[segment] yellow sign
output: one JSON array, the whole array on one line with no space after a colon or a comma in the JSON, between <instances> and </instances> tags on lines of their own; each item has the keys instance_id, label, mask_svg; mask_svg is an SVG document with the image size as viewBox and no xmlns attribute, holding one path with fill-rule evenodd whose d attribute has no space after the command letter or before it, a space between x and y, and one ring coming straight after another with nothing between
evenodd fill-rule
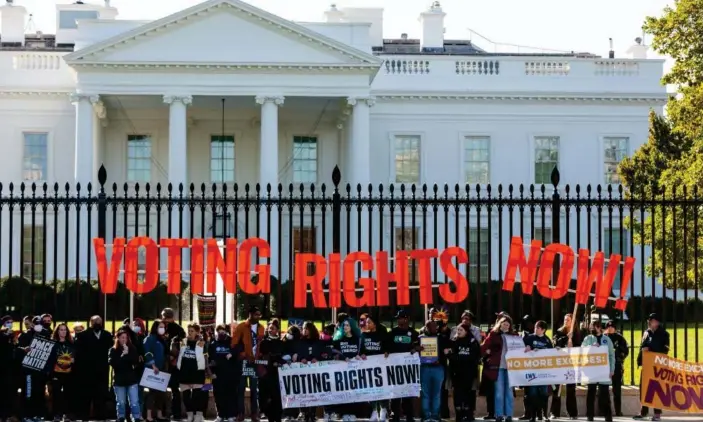
<instances>
[{"instance_id":1,"label":"yellow sign","mask_svg":"<svg viewBox=\"0 0 703 422\"><path fill-rule=\"evenodd\" d=\"M420 344L422 348L420 354L420 359L422 364L434 364L438 363L439 357L438 337L420 337Z\"/></svg>"}]
</instances>

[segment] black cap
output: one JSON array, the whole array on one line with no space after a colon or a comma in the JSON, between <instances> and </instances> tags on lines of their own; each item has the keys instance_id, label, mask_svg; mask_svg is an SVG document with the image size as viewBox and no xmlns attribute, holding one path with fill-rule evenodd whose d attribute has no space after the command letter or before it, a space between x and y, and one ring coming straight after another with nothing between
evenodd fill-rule
<instances>
[{"instance_id":1,"label":"black cap","mask_svg":"<svg viewBox=\"0 0 703 422\"><path fill-rule=\"evenodd\" d=\"M53 316L50 314L47 313L40 316L42 317L39 317L43 320L44 318L48 318L52 320L53 320Z\"/></svg>"},{"instance_id":2,"label":"black cap","mask_svg":"<svg viewBox=\"0 0 703 422\"><path fill-rule=\"evenodd\" d=\"M37 316L32 319L32 323L35 325L38 325L42 323L41 317Z\"/></svg>"},{"instance_id":3,"label":"black cap","mask_svg":"<svg viewBox=\"0 0 703 422\"><path fill-rule=\"evenodd\" d=\"M472 320L476 319L475 318L474 314L469 310L466 310L462 313L461 318L468 317Z\"/></svg>"},{"instance_id":4,"label":"black cap","mask_svg":"<svg viewBox=\"0 0 703 422\"><path fill-rule=\"evenodd\" d=\"M123 325L129 325L131 321L130 322L130 318L125 318L123 321Z\"/></svg>"},{"instance_id":5,"label":"black cap","mask_svg":"<svg viewBox=\"0 0 703 422\"><path fill-rule=\"evenodd\" d=\"M395 317L397 319L405 318L406 320L408 317L408 315L406 311L402 309L399 309L396 314Z\"/></svg>"},{"instance_id":6,"label":"black cap","mask_svg":"<svg viewBox=\"0 0 703 422\"><path fill-rule=\"evenodd\" d=\"M606 328L610 328L611 327L616 328L616 324L615 321L611 320L609 320L606 324Z\"/></svg>"},{"instance_id":7,"label":"black cap","mask_svg":"<svg viewBox=\"0 0 703 422\"><path fill-rule=\"evenodd\" d=\"M657 320L655 321L661 322L661 320L658 314L656 313L652 313L648 315L647 321L653 320Z\"/></svg>"},{"instance_id":8,"label":"black cap","mask_svg":"<svg viewBox=\"0 0 703 422\"><path fill-rule=\"evenodd\" d=\"M250 306L248 311L250 315L260 311L259 307L255 305L251 305L253 306Z\"/></svg>"},{"instance_id":9,"label":"black cap","mask_svg":"<svg viewBox=\"0 0 703 422\"><path fill-rule=\"evenodd\" d=\"M0 321L3 324L9 321L11 321L14 319L11 316L7 315L5 317L4 315Z\"/></svg>"}]
</instances>

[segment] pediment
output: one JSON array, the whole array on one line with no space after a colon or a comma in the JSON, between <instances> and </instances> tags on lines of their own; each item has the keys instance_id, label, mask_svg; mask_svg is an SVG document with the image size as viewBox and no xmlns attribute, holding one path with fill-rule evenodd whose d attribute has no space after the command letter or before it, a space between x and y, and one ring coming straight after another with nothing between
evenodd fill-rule
<instances>
[{"instance_id":1,"label":"pediment","mask_svg":"<svg viewBox=\"0 0 703 422\"><path fill-rule=\"evenodd\" d=\"M212 0L160 20L145 25L132 31L70 54L64 58L71 65L90 63L119 64L224 64L306 65L378 67L381 61L372 55L331 39L308 29L237 0Z\"/></svg>"}]
</instances>

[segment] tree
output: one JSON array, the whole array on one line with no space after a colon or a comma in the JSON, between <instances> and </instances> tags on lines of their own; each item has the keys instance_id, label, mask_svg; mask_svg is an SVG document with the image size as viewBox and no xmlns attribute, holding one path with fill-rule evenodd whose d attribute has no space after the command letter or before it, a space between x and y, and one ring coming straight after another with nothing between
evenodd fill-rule
<instances>
[{"instance_id":1,"label":"tree","mask_svg":"<svg viewBox=\"0 0 703 422\"><path fill-rule=\"evenodd\" d=\"M703 196L703 36L703 2L699 0L676 0L673 8L666 7L661 17L647 17L644 29L653 36L652 47L659 53L672 57L676 62L671 71L664 76L662 83L675 84L678 88L678 95L667 103L667 118L650 112L649 140L630 158L624 159L618 170L634 205L633 216L628 222L636 243L651 246L652 256L646 266L647 274L655 276L669 288L703 288L703 252L695 253L703 244L703 238L699 234L703 229L703 207L693 201ZM644 200L646 215L636 208L639 200Z\"/></svg>"}]
</instances>

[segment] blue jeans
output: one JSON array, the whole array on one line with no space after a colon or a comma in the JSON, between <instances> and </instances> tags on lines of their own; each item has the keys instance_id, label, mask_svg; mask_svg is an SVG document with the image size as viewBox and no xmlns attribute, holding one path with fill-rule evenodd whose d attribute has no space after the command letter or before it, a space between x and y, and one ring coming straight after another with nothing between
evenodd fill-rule
<instances>
[{"instance_id":1,"label":"blue jeans","mask_svg":"<svg viewBox=\"0 0 703 422\"><path fill-rule=\"evenodd\" d=\"M434 366L426 365L422 365L420 378L421 382L421 398L423 417L426 420L432 419L435 420L440 420L441 393L442 385L444 378L444 368L440 365Z\"/></svg>"},{"instance_id":2,"label":"blue jeans","mask_svg":"<svg viewBox=\"0 0 703 422\"><path fill-rule=\"evenodd\" d=\"M141 419L141 411L139 399L139 388L137 384L126 387L122 386L114 386L114 388L116 399L117 418L125 418L127 401L129 398L130 411L132 419Z\"/></svg>"},{"instance_id":3,"label":"blue jeans","mask_svg":"<svg viewBox=\"0 0 703 422\"><path fill-rule=\"evenodd\" d=\"M512 390L509 385L509 380L507 370L501 368L498 373L498 377L495 386L495 418L501 417L504 418L513 416L513 405L514 399Z\"/></svg>"}]
</instances>

